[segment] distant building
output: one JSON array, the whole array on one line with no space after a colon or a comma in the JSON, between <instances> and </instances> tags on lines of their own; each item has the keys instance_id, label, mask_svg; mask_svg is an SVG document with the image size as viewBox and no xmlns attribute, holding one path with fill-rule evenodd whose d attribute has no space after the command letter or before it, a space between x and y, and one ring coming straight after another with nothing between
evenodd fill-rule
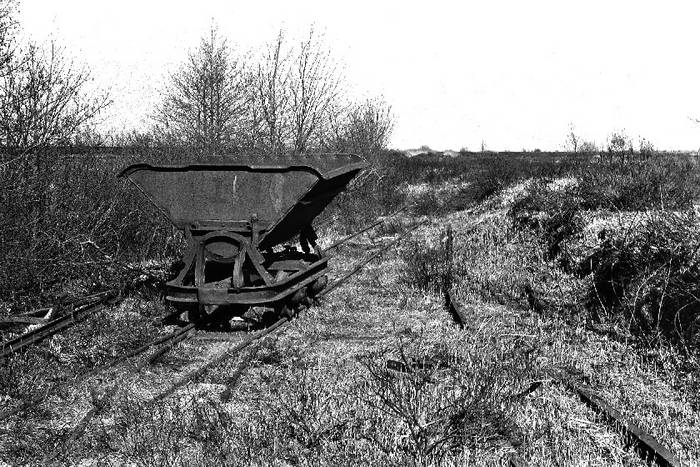
<instances>
[{"instance_id":1,"label":"distant building","mask_svg":"<svg viewBox=\"0 0 700 467\"><path fill-rule=\"evenodd\" d=\"M437 152L437 151L432 150L429 146L424 145L419 148L406 150L404 152L406 156L410 158L423 155L431 155Z\"/></svg>"},{"instance_id":2,"label":"distant building","mask_svg":"<svg viewBox=\"0 0 700 467\"><path fill-rule=\"evenodd\" d=\"M460 153L456 151L451 150L441 151L437 151L432 149L428 146L421 146L421 148L404 150L403 152L405 156L411 158L420 156L425 157L425 156L440 157L448 157L453 158L458 157Z\"/></svg>"}]
</instances>

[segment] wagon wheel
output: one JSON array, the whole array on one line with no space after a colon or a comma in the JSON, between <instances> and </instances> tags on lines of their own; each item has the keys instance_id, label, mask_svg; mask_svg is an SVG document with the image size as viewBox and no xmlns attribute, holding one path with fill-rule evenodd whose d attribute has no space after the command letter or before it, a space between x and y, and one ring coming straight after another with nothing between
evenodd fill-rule
<instances>
[{"instance_id":1,"label":"wagon wheel","mask_svg":"<svg viewBox=\"0 0 700 467\"><path fill-rule=\"evenodd\" d=\"M289 302L285 302L277 308L276 313L279 318L284 318L291 319L295 317L298 313L298 307L296 307Z\"/></svg>"},{"instance_id":2,"label":"wagon wheel","mask_svg":"<svg viewBox=\"0 0 700 467\"><path fill-rule=\"evenodd\" d=\"M192 323L197 323L201 322L203 317L206 316L206 313L203 305L197 303L188 304L185 308L185 321Z\"/></svg>"}]
</instances>

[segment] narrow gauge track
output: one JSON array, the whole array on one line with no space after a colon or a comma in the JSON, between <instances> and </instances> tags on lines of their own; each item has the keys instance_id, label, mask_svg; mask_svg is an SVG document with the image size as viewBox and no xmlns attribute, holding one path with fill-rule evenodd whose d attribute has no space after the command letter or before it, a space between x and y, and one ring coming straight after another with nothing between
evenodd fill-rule
<instances>
[{"instance_id":1,"label":"narrow gauge track","mask_svg":"<svg viewBox=\"0 0 700 467\"><path fill-rule=\"evenodd\" d=\"M110 290L82 297L61 306L65 311L56 318L47 322L46 323L15 338L11 339L0 344L0 358L7 357L24 348L38 343L55 334L71 327L79 322L101 310L105 307L118 303L120 299L116 290Z\"/></svg>"},{"instance_id":2,"label":"narrow gauge track","mask_svg":"<svg viewBox=\"0 0 700 467\"><path fill-rule=\"evenodd\" d=\"M593 389L576 381L576 377L565 371L553 372L549 375L553 381L561 385L580 398L582 402L594 411L614 429L622 434L625 438L633 443L642 460L654 462L658 465L665 467L678 467L682 465L678 457L670 450L604 399ZM456 300L452 291L447 291L446 296L446 306L455 321L460 327L464 327L467 322L468 316L463 306ZM511 467L525 465L517 453L509 459ZM533 384L524 394L531 392L539 387L539 384Z\"/></svg>"},{"instance_id":3,"label":"narrow gauge track","mask_svg":"<svg viewBox=\"0 0 700 467\"><path fill-rule=\"evenodd\" d=\"M0 358L7 357L24 348L41 342L47 338L65 330L101 310L106 306L110 306L120 302L119 292L115 289L111 289L82 297L56 307L68 311L49 321L26 314L16 317L9 317L2 322L7 325L18 324L40 324L40 326L12 339L0 343ZM124 361L139 355L153 346L177 343L185 339L184 335L188 334L196 325L190 324L183 328L154 340L111 362L87 373L85 377L92 376L98 372L112 367ZM326 252L334 249L354 238L380 225L409 207L405 205L397 210L347 236L340 239L327 247Z\"/></svg>"},{"instance_id":4,"label":"narrow gauge track","mask_svg":"<svg viewBox=\"0 0 700 467\"><path fill-rule=\"evenodd\" d=\"M293 320L282 318L270 326L245 337L241 341L210 356L205 363L181 376L165 388L150 398L148 402L153 403L167 398L179 389L227 359L237 355L242 351L270 334L284 332ZM133 370L138 373L169 351L178 343L193 337L196 323L190 323L182 328L136 349L104 366L87 373L85 378L132 359L155 346L155 350L149 357L142 359ZM120 383L115 381L98 401L93 401L91 408L78 422L71 431L69 436L48 456L43 460L43 464L50 464L69 449L72 443L79 439L86 430L91 420L103 410L117 393ZM335 290L360 271L368 264L405 238L419 227L425 224L424 221L413 224L388 243L357 264L349 271L329 285L316 296L317 300ZM398 211L334 243L328 249L335 248L362 233L366 232L382 223L400 211ZM241 369L249 364L250 359L244 357L239 366ZM248 332L231 333L233 341L235 335Z\"/></svg>"},{"instance_id":5,"label":"narrow gauge track","mask_svg":"<svg viewBox=\"0 0 700 467\"><path fill-rule=\"evenodd\" d=\"M149 362L153 362L173 348L175 344L193 337L197 323L189 323L183 327L143 345L120 357L116 358L112 361L85 374L85 378L92 376L136 357L153 347L157 347L153 354L149 357ZM395 240L382 247L375 253L359 264L348 274L319 293L318 298L326 294L363 268L363 267L399 241L408 234L424 223L418 223L409 228ZM335 242L326 248L326 252L336 248L348 241L382 224L406 208L405 206L382 218ZM220 334L216 334L214 340L233 340L240 332L226 332L226 339ZM209 333L202 333L201 338Z\"/></svg>"},{"instance_id":6,"label":"narrow gauge track","mask_svg":"<svg viewBox=\"0 0 700 467\"><path fill-rule=\"evenodd\" d=\"M101 310L106 306L118 303L121 299L117 290L112 289L86 296L61 305L65 309L70 309L70 313L65 313L35 329L1 344L0 358L7 357L24 348L36 344L57 333L65 330ZM178 343L192 337L197 323L189 323L183 327L163 336L157 338L107 363L78 376L79 380L90 378L120 364L130 361L134 358L155 347L154 352L147 358L147 363L153 363L170 350ZM337 248L351 239L380 225L404 210L407 206L401 208L385 216L355 232L335 242L326 249L326 251ZM45 396L40 395L29 400L25 401L15 408L0 411L0 421L22 412L41 403ZM235 340L238 333L227 332L227 339L218 340ZM9 324L24 323L27 320L12 320ZM140 371L144 367L136 364L136 370ZM179 311L170 316L180 315ZM376 257L374 254L367 262Z\"/></svg>"}]
</instances>

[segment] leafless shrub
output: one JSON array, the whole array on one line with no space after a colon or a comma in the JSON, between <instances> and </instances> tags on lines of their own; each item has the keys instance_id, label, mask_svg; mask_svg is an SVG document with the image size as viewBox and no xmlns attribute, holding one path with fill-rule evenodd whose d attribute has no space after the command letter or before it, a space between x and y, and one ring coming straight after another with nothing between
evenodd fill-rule
<instances>
[{"instance_id":1,"label":"leafless shrub","mask_svg":"<svg viewBox=\"0 0 700 467\"><path fill-rule=\"evenodd\" d=\"M574 125L570 124L569 128L569 132L566 138L566 146L571 152L576 153L579 151L579 147L582 142L580 138L576 133Z\"/></svg>"},{"instance_id":2,"label":"leafless shrub","mask_svg":"<svg viewBox=\"0 0 700 467\"><path fill-rule=\"evenodd\" d=\"M610 238L605 238L593 253L580 264L579 275L591 274L588 302L590 306L597 307L606 318L623 317L630 328L653 344L663 337L677 342L687 349L697 348L700 337L700 263L698 255L700 248L697 214L686 212L681 214L659 213L651 214L648 219L630 231L626 229Z\"/></svg>"},{"instance_id":3,"label":"leafless shrub","mask_svg":"<svg viewBox=\"0 0 700 467\"><path fill-rule=\"evenodd\" d=\"M17 55L10 64L11 70L0 79L0 144L6 147L17 148L25 152L48 145L65 144L87 123L96 117L110 102L106 95L91 96L84 93L91 78L89 71L77 68L63 55L63 51L51 43L49 50L45 50L31 43L23 53Z\"/></svg>"},{"instance_id":4,"label":"leafless shrub","mask_svg":"<svg viewBox=\"0 0 700 467\"><path fill-rule=\"evenodd\" d=\"M554 190L549 187L551 180L545 179L539 179L529 185L525 196L517 200L510 208L508 214L516 225L534 230L543 241L545 248L545 258L551 260L560 255L561 264L568 267L570 259L567 254L566 249L567 242L575 235L581 232L583 225L581 214L581 201L575 193L563 190Z\"/></svg>"},{"instance_id":5,"label":"leafless shrub","mask_svg":"<svg viewBox=\"0 0 700 467\"><path fill-rule=\"evenodd\" d=\"M654 155L656 151L653 143L645 138L640 138L639 147L639 153L642 158L647 160Z\"/></svg>"},{"instance_id":6,"label":"leafless shrub","mask_svg":"<svg viewBox=\"0 0 700 467\"><path fill-rule=\"evenodd\" d=\"M0 3L0 71L3 77L7 73L12 70L11 64L15 52L16 42L15 32L17 25L15 17L17 6L17 0L2 0Z\"/></svg>"},{"instance_id":7,"label":"leafless shrub","mask_svg":"<svg viewBox=\"0 0 700 467\"><path fill-rule=\"evenodd\" d=\"M700 196L700 172L696 163L686 158L674 159L660 156L649 159L628 159L625 164L603 162L601 166L588 166L573 175L580 181L575 191L581 200L582 206L587 209L609 209L631 211L653 208L678 210L690 208Z\"/></svg>"},{"instance_id":8,"label":"leafless shrub","mask_svg":"<svg viewBox=\"0 0 700 467\"><path fill-rule=\"evenodd\" d=\"M254 99L253 116L255 140L259 140L261 147L271 153L280 153L284 150L288 136L289 120L288 110L289 100L289 88L290 73L289 69L290 53L286 48L284 33L280 31L275 41L267 45L265 52L259 62L254 76L253 89Z\"/></svg>"},{"instance_id":9,"label":"leafless shrub","mask_svg":"<svg viewBox=\"0 0 700 467\"><path fill-rule=\"evenodd\" d=\"M394 116L390 105L380 98L366 99L364 102L348 105L344 108L337 108L328 115L329 119L325 145L333 150L360 154L375 162L381 157L381 152L388 144L394 125Z\"/></svg>"},{"instance_id":10,"label":"leafless shrub","mask_svg":"<svg viewBox=\"0 0 700 467\"><path fill-rule=\"evenodd\" d=\"M290 107L292 126L292 152L297 153L302 153L314 148L319 148L322 138L323 125L338 98L341 91L341 77L339 73L338 66L333 60L330 52L322 43L316 32L311 27L308 37L300 43L292 64L290 72Z\"/></svg>"},{"instance_id":11,"label":"leafless shrub","mask_svg":"<svg viewBox=\"0 0 700 467\"><path fill-rule=\"evenodd\" d=\"M615 131L609 135L607 145L607 152L611 162L617 159L623 166L627 157L633 153L633 148L631 139L626 135L624 131Z\"/></svg>"},{"instance_id":12,"label":"leafless shrub","mask_svg":"<svg viewBox=\"0 0 700 467\"><path fill-rule=\"evenodd\" d=\"M50 146L71 144L85 133L85 128L109 103L108 96L91 93L89 86L91 79L89 70L77 67L66 57L63 51L52 44L47 50L31 43L25 48L17 47L6 62L0 81L0 141L3 148L0 155L0 212L4 221L0 227L0 257L4 266L0 271L1 295L43 290L47 285L47 269L55 269L63 261L76 261L76 250L82 252L89 248L85 236L94 237L95 229L100 229L115 207L115 199L90 198L96 187L75 194L78 187L99 181L99 177L79 178L94 169L94 165L73 162L66 164L57 156L62 151L52 150ZM82 230L78 237L71 236L78 225ZM73 215L60 217L70 210ZM79 226L89 219L88 226Z\"/></svg>"},{"instance_id":13,"label":"leafless shrub","mask_svg":"<svg viewBox=\"0 0 700 467\"><path fill-rule=\"evenodd\" d=\"M509 420L514 405L510 396L513 387L527 377L532 361L530 357L500 353L474 340L462 343L461 349L454 348L446 342L431 344L418 337L414 340L401 342L396 349L389 349L362 357L360 361L367 373L355 394L365 408L363 412L366 420L361 431L363 437L382 450L392 463L403 465L441 465L445 461L457 462L464 451L478 448L486 450L490 443L514 436L513 425ZM388 368L387 359L393 356L402 369L398 372Z\"/></svg>"},{"instance_id":14,"label":"leafless shrub","mask_svg":"<svg viewBox=\"0 0 700 467\"><path fill-rule=\"evenodd\" d=\"M401 251L401 255L405 265L401 273L401 278L403 282L420 290L440 294L446 293L445 286L453 282L452 274L454 274L452 260L450 256L451 251L447 244L444 232L441 238L433 244L427 244L425 240L419 241L411 241L405 244Z\"/></svg>"},{"instance_id":15,"label":"leafless shrub","mask_svg":"<svg viewBox=\"0 0 700 467\"><path fill-rule=\"evenodd\" d=\"M35 303L55 299L57 293L81 294L96 289L125 285L145 273L136 262L146 258L167 258L180 249L179 238L168 225L164 224L156 210L131 187L115 177L123 163L117 159L84 154L71 157L61 156L62 152L45 150L32 157L41 161L44 170L33 175L18 169L6 171L0 174L0 178L5 184L0 192L0 213L5 221L0 227L0 257L4 267L0 269L0 298L20 302L29 299Z\"/></svg>"},{"instance_id":16,"label":"leafless shrub","mask_svg":"<svg viewBox=\"0 0 700 467\"><path fill-rule=\"evenodd\" d=\"M286 365L280 369L264 377L263 386L266 390L266 394L254 403L251 417L255 422L257 434L250 441L252 450L277 459L285 459L289 462L298 463L302 460L313 463L328 461L342 453L354 437L351 430L354 425L358 423L354 416L354 401L343 395L343 389L339 383L335 383L325 374L313 369L308 362L302 361L296 364Z\"/></svg>"},{"instance_id":17,"label":"leafless shrub","mask_svg":"<svg viewBox=\"0 0 700 467\"><path fill-rule=\"evenodd\" d=\"M323 38L312 27L307 36L295 47L288 45L284 31L280 31L276 39L266 47L252 76L252 88L253 102L251 118L255 142L254 146L271 153L280 153L286 150L297 153L319 150L326 137L326 124L338 105L343 83L338 64L323 42Z\"/></svg>"},{"instance_id":18,"label":"leafless shrub","mask_svg":"<svg viewBox=\"0 0 700 467\"><path fill-rule=\"evenodd\" d=\"M583 154L591 155L596 154L599 150L597 146L594 142L590 141L580 141L579 147L578 148L578 152L582 153Z\"/></svg>"}]
</instances>

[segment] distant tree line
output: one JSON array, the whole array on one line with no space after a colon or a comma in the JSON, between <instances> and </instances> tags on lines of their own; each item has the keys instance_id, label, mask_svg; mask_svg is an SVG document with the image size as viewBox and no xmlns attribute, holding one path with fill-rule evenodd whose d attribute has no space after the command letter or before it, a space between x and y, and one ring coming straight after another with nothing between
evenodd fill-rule
<instances>
[{"instance_id":1,"label":"distant tree line","mask_svg":"<svg viewBox=\"0 0 700 467\"><path fill-rule=\"evenodd\" d=\"M312 28L304 39L292 45L282 30L256 57L238 54L213 27L176 72L172 73L163 93L163 100L153 115L152 143L193 147L212 153L230 149L243 149L269 153L301 153L311 151L331 151L354 152L371 155L386 147L393 127L393 117L390 106L381 99L367 99L361 102L352 102L345 98L345 86L340 68L318 33Z\"/></svg>"},{"instance_id":2,"label":"distant tree line","mask_svg":"<svg viewBox=\"0 0 700 467\"><path fill-rule=\"evenodd\" d=\"M393 127L394 118L390 106L379 97L356 102L349 100L341 68L319 34L312 27L302 40L290 41L282 31L269 43L256 53L240 53L213 27L201 40L199 46L189 52L186 60L171 74L162 88L162 98L156 109L149 109L151 125L122 134L104 134L95 130L96 118L112 103L108 94L91 88L92 77L89 68L76 66L63 49L54 44L42 45L18 40L16 18L17 0L0 0L0 146L14 149L0 156L0 169L50 146L83 145L170 147L190 148L206 153L248 150L263 153L299 153L311 151L331 151L354 152L371 155L386 147Z\"/></svg>"},{"instance_id":3,"label":"distant tree line","mask_svg":"<svg viewBox=\"0 0 700 467\"><path fill-rule=\"evenodd\" d=\"M565 149L573 153L586 154L606 154L611 160L615 158L624 163L630 156L635 155L635 149L633 141L623 130L614 131L608 135L605 145L600 147L593 142L582 139L576 132L573 124L570 124L570 128L565 140ZM653 143L644 137L640 137L639 140L636 153L640 159L647 159L657 152Z\"/></svg>"}]
</instances>

